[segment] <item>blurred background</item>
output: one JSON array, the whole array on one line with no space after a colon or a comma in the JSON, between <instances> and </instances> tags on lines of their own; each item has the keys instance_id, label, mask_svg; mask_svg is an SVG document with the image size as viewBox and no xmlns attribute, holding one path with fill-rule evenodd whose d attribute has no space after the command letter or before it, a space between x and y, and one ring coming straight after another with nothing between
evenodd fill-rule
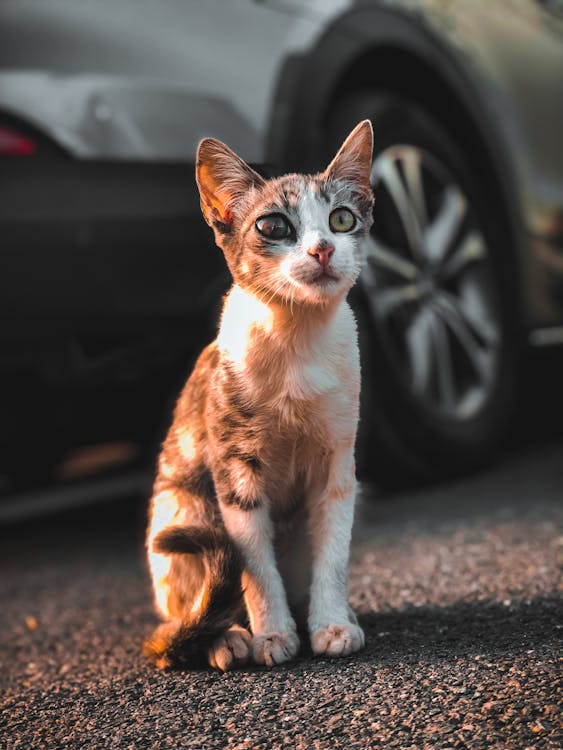
<instances>
[{"instance_id":1,"label":"blurred background","mask_svg":"<svg viewBox=\"0 0 563 750\"><path fill-rule=\"evenodd\" d=\"M563 3L558 0L404 0L360 2L341 0L111 0L4 0L0 5L0 305L3 324L0 329L0 521L5 523L81 504L148 494L154 461L178 392L199 349L214 336L221 296L230 283L224 262L201 215L194 176L195 150L202 136L219 137L264 174L323 168L349 130L362 118L370 117L375 129L374 163L375 223L367 249L367 265L351 298L359 320L363 367L362 419L358 447L359 474L379 500L393 491L475 473L510 456L562 445L563 229Z\"/></svg>"},{"instance_id":2,"label":"blurred background","mask_svg":"<svg viewBox=\"0 0 563 750\"><path fill-rule=\"evenodd\" d=\"M560 748L563 451L563 0L0 0L0 696L0 747L365 748L369 747ZM361 484L351 556L350 601L366 634L366 648L348 659L312 659L305 637L299 659L278 669L161 674L141 656L141 644L157 623L144 557L146 513L156 458L178 393L201 347L214 338L222 294L230 285L224 259L201 215L193 170L198 140L217 136L265 174L324 168L351 127L367 116L374 124L374 221L364 270L350 297L359 321L363 383L357 463Z\"/></svg>"}]
</instances>

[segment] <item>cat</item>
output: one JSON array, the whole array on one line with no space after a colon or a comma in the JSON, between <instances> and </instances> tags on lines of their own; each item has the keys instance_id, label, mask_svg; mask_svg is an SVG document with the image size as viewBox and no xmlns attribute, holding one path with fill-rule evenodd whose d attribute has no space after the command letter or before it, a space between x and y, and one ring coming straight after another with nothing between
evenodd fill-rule
<instances>
[{"instance_id":1,"label":"cat","mask_svg":"<svg viewBox=\"0 0 563 750\"><path fill-rule=\"evenodd\" d=\"M222 249L234 282L224 301L217 338L203 350L178 400L171 425L161 451L150 509L147 552L157 608L164 621L146 642L143 651L161 668L183 668L204 662L223 671L252 662L272 666L294 658L300 646L297 624L308 630L313 653L332 656L347 655L364 646L364 635L348 602L348 559L355 498L354 446L359 414L360 369L355 318L345 298L361 270L364 240L372 223L373 194L370 185L373 133L370 121L358 123L324 172L313 175L290 174L266 181L224 144L208 137L200 142L197 153L196 176L204 218L213 229L217 245Z\"/></svg>"}]
</instances>

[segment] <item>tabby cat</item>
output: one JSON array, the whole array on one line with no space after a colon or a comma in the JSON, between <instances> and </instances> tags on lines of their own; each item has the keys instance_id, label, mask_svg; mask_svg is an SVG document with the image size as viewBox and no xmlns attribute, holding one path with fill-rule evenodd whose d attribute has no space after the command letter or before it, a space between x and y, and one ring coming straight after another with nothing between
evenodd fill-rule
<instances>
[{"instance_id":1,"label":"tabby cat","mask_svg":"<svg viewBox=\"0 0 563 750\"><path fill-rule=\"evenodd\" d=\"M359 411L360 370L355 320L345 297L360 273L363 243L372 223L371 165L373 134L369 120L357 124L325 171L314 175L291 174L265 181L222 142L207 137L198 146L196 173L203 214L226 258L234 282L224 301L217 338L203 350L178 400L170 429L162 447L150 510L147 550L157 608L164 621L145 644L145 652L161 668L188 667L204 661L223 671L251 661L271 666L296 657L300 645L298 631L308 632L313 653L333 656L346 655L363 647L364 635L348 602L348 562L355 493L354 447Z\"/></svg>"}]
</instances>

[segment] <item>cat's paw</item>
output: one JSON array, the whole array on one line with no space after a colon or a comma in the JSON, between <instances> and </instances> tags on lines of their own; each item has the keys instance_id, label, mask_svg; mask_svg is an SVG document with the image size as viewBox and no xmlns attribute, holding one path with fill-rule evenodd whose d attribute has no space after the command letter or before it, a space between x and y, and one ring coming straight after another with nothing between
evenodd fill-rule
<instances>
[{"instance_id":1,"label":"cat's paw","mask_svg":"<svg viewBox=\"0 0 563 750\"><path fill-rule=\"evenodd\" d=\"M298 636L295 632L271 632L267 633L259 633L254 636L252 644L252 655L255 663L269 666L273 666L288 661L295 657L299 649L300 643Z\"/></svg>"},{"instance_id":2,"label":"cat's paw","mask_svg":"<svg viewBox=\"0 0 563 750\"><path fill-rule=\"evenodd\" d=\"M336 657L348 655L361 649L365 643L364 632L358 624L348 623L343 625L331 625L316 631L311 634L311 644L313 652L318 655L324 655Z\"/></svg>"},{"instance_id":3,"label":"cat's paw","mask_svg":"<svg viewBox=\"0 0 563 750\"><path fill-rule=\"evenodd\" d=\"M242 666L247 663L250 655L252 639L251 634L245 629L239 626L234 625L213 643L208 652L208 661L211 666L224 672L234 668Z\"/></svg>"}]
</instances>

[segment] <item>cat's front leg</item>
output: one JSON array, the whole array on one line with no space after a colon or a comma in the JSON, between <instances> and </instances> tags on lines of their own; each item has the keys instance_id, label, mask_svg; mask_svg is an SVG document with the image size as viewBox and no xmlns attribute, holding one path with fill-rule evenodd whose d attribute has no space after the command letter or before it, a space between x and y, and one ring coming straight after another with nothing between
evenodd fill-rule
<instances>
[{"instance_id":1,"label":"cat's front leg","mask_svg":"<svg viewBox=\"0 0 563 750\"><path fill-rule=\"evenodd\" d=\"M254 501L251 507L243 502L235 502L232 494L220 501L221 511L227 531L242 553L245 564L243 579L245 599L253 635L252 656L256 663L271 666L290 660L297 654L300 645L295 623L290 612L282 579L277 567L273 543L273 530L268 508L263 501Z\"/></svg>"},{"instance_id":2,"label":"cat's front leg","mask_svg":"<svg viewBox=\"0 0 563 750\"><path fill-rule=\"evenodd\" d=\"M356 482L355 483L353 454L349 448L340 452L335 452L327 486L317 497L312 499L309 518L313 558L308 625L313 653L334 656L348 655L364 646L364 635L348 602L348 573L349 551L354 511Z\"/></svg>"}]
</instances>

